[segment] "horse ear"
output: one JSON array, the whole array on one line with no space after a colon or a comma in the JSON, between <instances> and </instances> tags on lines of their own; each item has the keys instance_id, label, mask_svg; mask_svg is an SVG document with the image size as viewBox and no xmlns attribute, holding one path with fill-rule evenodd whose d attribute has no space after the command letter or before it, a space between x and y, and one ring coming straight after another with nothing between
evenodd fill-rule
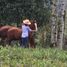
<instances>
[{"instance_id":1,"label":"horse ear","mask_svg":"<svg viewBox=\"0 0 67 67\"><path fill-rule=\"evenodd\" d=\"M33 21L36 23L36 20Z\"/></svg>"}]
</instances>

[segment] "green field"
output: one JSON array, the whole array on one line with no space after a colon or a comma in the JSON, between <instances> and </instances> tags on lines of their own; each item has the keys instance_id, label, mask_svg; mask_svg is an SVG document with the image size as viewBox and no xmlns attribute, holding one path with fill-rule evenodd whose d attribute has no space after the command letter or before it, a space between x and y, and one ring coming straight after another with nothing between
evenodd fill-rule
<instances>
[{"instance_id":1,"label":"green field","mask_svg":"<svg viewBox=\"0 0 67 67\"><path fill-rule=\"evenodd\" d=\"M57 49L51 48L34 48L36 49L28 48L14 47L3 47L5 48L1 47L0 48L0 67L67 67L67 51Z\"/></svg>"}]
</instances>

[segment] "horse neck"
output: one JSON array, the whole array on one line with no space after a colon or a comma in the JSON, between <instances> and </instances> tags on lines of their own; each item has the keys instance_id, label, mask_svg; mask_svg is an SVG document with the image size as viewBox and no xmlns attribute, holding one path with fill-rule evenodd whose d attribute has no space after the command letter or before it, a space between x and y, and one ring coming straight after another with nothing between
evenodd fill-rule
<instances>
[{"instance_id":1,"label":"horse neck","mask_svg":"<svg viewBox=\"0 0 67 67\"><path fill-rule=\"evenodd\" d=\"M35 26L33 22L29 27L33 30L35 30Z\"/></svg>"}]
</instances>

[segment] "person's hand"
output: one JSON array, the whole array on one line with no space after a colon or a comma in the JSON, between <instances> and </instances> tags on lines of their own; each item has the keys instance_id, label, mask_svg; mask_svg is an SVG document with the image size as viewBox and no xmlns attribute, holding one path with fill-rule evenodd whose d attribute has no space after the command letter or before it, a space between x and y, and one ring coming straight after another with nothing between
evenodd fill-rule
<instances>
[{"instance_id":1,"label":"person's hand","mask_svg":"<svg viewBox=\"0 0 67 67\"><path fill-rule=\"evenodd\" d=\"M37 32L37 23L35 23L36 30Z\"/></svg>"},{"instance_id":2,"label":"person's hand","mask_svg":"<svg viewBox=\"0 0 67 67\"><path fill-rule=\"evenodd\" d=\"M35 26L37 26L37 23L35 23Z\"/></svg>"}]
</instances>

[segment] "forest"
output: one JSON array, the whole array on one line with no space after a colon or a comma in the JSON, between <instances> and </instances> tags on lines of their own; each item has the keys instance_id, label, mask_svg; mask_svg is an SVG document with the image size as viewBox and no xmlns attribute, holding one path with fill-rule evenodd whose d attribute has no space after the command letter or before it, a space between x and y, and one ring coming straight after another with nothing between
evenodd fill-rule
<instances>
[{"instance_id":1,"label":"forest","mask_svg":"<svg viewBox=\"0 0 67 67\"><path fill-rule=\"evenodd\" d=\"M39 0L35 1L37 0L0 0L0 23L5 24L12 24L16 23L14 24L19 25L21 20L25 18L34 19L36 19L39 25L42 23L43 26L43 23L46 24L46 22L49 22L50 14L50 1L48 0L41 0L43 1ZM44 18L45 16L45 20Z\"/></svg>"}]
</instances>

